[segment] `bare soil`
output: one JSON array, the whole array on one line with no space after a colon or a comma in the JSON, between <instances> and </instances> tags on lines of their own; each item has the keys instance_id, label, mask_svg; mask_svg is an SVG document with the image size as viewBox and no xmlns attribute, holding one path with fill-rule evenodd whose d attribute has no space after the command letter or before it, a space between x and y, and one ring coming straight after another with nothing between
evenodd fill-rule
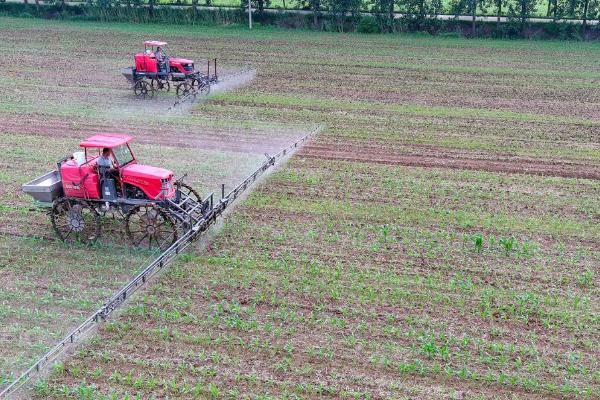
<instances>
[{"instance_id":1,"label":"bare soil","mask_svg":"<svg viewBox=\"0 0 600 400\"><path fill-rule=\"evenodd\" d=\"M549 160L481 152L459 151L431 146L408 145L402 153L391 153L382 146L370 145L349 145L345 143L339 143L339 146L332 145L324 146L314 143L306 146L303 150L302 156L310 158L350 161L382 164L414 166L432 168L447 168L467 170L478 170L498 172L528 174L546 176L555 176L569 178L580 178L600 180L600 166L593 166L585 162L578 163L572 160Z\"/></svg>"}]
</instances>

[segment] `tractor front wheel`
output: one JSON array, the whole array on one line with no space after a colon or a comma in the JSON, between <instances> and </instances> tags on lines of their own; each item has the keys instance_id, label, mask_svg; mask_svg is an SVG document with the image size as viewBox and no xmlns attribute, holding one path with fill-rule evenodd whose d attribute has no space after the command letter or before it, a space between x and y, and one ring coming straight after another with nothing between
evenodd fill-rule
<instances>
[{"instance_id":1,"label":"tractor front wheel","mask_svg":"<svg viewBox=\"0 0 600 400\"><path fill-rule=\"evenodd\" d=\"M192 81L192 88L197 92L202 95L208 95L210 92L210 84L208 80L203 78L197 79L199 78L197 78Z\"/></svg>"},{"instance_id":2,"label":"tractor front wheel","mask_svg":"<svg viewBox=\"0 0 600 400\"><path fill-rule=\"evenodd\" d=\"M151 84L146 81L147 80L142 79L137 81L134 86L134 93L136 97L143 99L150 99L154 97L154 90Z\"/></svg>"},{"instance_id":3,"label":"tractor front wheel","mask_svg":"<svg viewBox=\"0 0 600 400\"><path fill-rule=\"evenodd\" d=\"M178 183L178 190L180 194L180 200L183 201L189 197L193 202L185 201L182 208L187 211L192 209L198 204L202 204L202 199L198 192L189 185L184 183ZM208 204L201 209L202 214L205 215L208 210Z\"/></svg>"},{"instance_id":4,"label":"tractor front wheel","mask_svg":"<svg viewBox=\"0 0 600 400\"><path fill-rule=\"evenodd\" d=\"M162 208L156 205L140 205L133 208L126 216L126 233L133 246L142 248L166 250L176 241L178 236L176 225L172 217Z\"/></svg>"},{"instance_id":5,"label":"tractor front wheel","mask_svg":"<svg viewBox=\"0 0 600 400\"><path fill-rule=\"evenodd\" d=\"M190 95L195 94L195 91L196 92L192 86L192 85L187 82L183 82L183 83L178 84L176 88L176 97L180 99L188 97Z\"/></svg>"},{"instance_id":6,"label":"tractor front wheel","mask_svg":"<svg viewBox=\"0 0 600 400\"><path fill-rule=\"evenodd\" d=\"M59 199L53 206L51 213L51 219L52 225L58 237L63 241L72 243L76 242L84 244L89 244L95 242L100 236L101 231L100 224L100 217L95 208L82 201L63 199Z\"/></svg>"}]
</instances>

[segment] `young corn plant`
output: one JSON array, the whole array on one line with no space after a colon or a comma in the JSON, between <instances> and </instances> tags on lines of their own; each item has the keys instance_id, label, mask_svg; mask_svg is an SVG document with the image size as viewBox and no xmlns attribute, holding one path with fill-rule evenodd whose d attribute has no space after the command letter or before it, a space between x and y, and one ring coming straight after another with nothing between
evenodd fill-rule
<instances>
[{"instance_id":1,"label":"young corn plant","mask_svg":"<svg viewBox=\"0 0 600 400\"><path fill-rule=\"evenodd\" d=\"M594 278L594 272L591 270L587 270L577 277L577 284L582 287L591 287L593 286Z\"/></svg>"},{"instance_id":2,"label":"young corn plant","mask_svg":"<svg viewBox=\"0 0 600 400\"><path fill-rule=\"evenodd\" d=\"M511 237L507 239L503 238L500 239L500 244L505 251L506 255L510 254L513 250L516 244L514 237Z\"/></svg>"},{"instance_id":3,"label":"young corn plant","mask_svg":"<svg viewBox=\"0 0 600 400\"><path fill-rule=\"evenodd\" d=\"M432 340L424 342L421 347L421 351L429 357L432 358L441 351L440 350L439 348Z\"/></svg>"},{"instance_id":4,"label":"young corn plant","mask_svg":"<svg viewBox=\"0 0 600 400\"><path fill-rule=\"evenodd\" d=\"M472 235L471 239L477 252L477 253L481 253L482 249L483 249L484 241L483 235L479 233Z\"/></svg>"},{"instance_id":5,"label":"young corn plant","mask_svg":"<svg viewBox=\"0 0 600 400\"><path fill-rule=\"evenodd\" d=\"M382 233L383 241L385 243L387 243L389 240L391 232L391 230L390 226L386 224L387 225L383 225L381 233Z\"/></svg>"}]
</instances>

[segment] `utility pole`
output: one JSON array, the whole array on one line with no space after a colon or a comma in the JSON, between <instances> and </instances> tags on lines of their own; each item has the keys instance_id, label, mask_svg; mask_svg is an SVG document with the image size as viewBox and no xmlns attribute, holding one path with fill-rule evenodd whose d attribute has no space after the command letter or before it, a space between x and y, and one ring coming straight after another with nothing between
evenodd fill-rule
<instances>
[{"instance_id":1,"label":"utility pole","mask_svg":"<svg viewBox=\"0 0 600 400\"><path fill-rule=\"evenodd\" d=\"M249 29L252 29L252 7L251 0L248 0L248 15Z\"/></svg>"}]
</instances>

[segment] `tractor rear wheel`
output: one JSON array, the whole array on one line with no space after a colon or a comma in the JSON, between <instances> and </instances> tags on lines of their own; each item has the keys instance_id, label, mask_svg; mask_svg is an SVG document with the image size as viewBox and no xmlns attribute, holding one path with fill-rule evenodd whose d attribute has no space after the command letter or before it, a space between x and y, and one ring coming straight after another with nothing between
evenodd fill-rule
<instances>
[{"instance_id":1,"label":"tractor rear wheel","mask_svg":"<svg viewBox=\"0 0 600 400\"><path fill-rule=\"evenodd\" d=\"M169 92L170 90L170 85L169 81L165 79L161 79L153 78L151 81L151 85L153 90L156 91L160 91Z\"/></svg>"},{"instance_id":2,"label":"tractor rear wheel","mask_svg":"<svg viewBox=\"0 0 600 400\"><path fill-rule=\"evenodd\" d=\"M154 90L151 84L146 81L147 80L141 79L136 82L134 86L134 93L136 97L144 99L150 99L154 97Z\"/></svg>"},{"instance_id":3,"label":"tractor rear wheel","mask_svg":"<svg viewBox=\"0 0 600 400\"><path fill-rule=\"evenodd\" d=\"M166 250L176 241L178 236L176 225L172 217L162 208L156 205L140 205L133 208L126 216L126 232L129 239L134 246L142 248Z\"/></svg>"},{"instance_id":4,"label":"tractor rear wheel","mask_svg":"<svg viewBox=\"0 0 600 400\"><path fill-rule=\"evenodd\" d=\"M92 243L98 239L101 233L100 222L100 217L96 209L83 201L63 199L55 201L51 213L51 219L52 225L58 237L63 241L72 243L75 242L86 244Z\"/></svg>"}]
</instances>

